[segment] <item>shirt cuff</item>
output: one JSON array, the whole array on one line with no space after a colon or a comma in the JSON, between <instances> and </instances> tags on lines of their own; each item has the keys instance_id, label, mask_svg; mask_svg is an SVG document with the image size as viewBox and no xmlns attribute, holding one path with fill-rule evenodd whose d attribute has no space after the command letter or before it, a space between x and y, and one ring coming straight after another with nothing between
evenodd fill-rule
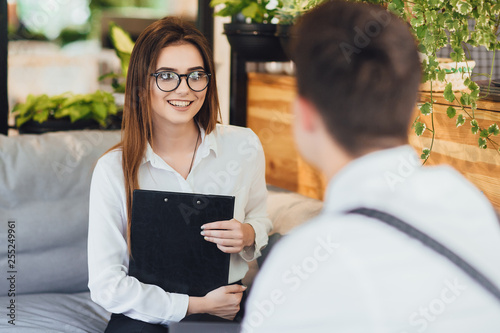
<instances>
[{"instance_id":1,"label":"shirt cuff","mask_svg":"<svg viewBox=\"0 0 500 333\"><path fill-rule=\"evenodd\" d=\"M263 227L261 223L244 222L250 224L253 228L255 232L255 238L254 245L247 247L243 248L240 252L240 256L247 262L252 261L256 259L261 256L261 251L268 243L268 238L267 231L265 227Z\"/></svg>"},{"instance_id":2,"label":"shirt cuff","mask_svg":"<svg viewBox=\"0 0 500 333\"><path fill-rule=\"evenodd\" d=\"M169 318L160 323L163 325L167 325L173 322L178 322L182 320L182 319L186 317L189 301L189 296L184 294L170 293L171 301L172 302L168 305L172 307L171 309L171 314Z\"/></svg>"}]
</instances>

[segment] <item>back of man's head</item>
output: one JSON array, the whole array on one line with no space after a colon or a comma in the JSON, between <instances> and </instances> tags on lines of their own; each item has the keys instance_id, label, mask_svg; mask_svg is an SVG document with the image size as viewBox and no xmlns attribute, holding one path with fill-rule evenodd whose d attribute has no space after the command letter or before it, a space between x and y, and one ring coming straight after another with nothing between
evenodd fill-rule
<instances>
[{"instance_id":1,"label":"back of man's head","mask_svg":"<svg viewBox=\"0 0 500 333\"><path fill-rule=\"evenodd\" d=\"M303 16L294 32L293 58L296 64L298 94L310 101L320 113L329 133L346 152L353 156L358 156L368 151L390 147L406 143L409 123L415 106L421 75L421 68L416 43L408 28L407 24L380 6L340 1L329 1Z\"/></svg>"}]
</instances>

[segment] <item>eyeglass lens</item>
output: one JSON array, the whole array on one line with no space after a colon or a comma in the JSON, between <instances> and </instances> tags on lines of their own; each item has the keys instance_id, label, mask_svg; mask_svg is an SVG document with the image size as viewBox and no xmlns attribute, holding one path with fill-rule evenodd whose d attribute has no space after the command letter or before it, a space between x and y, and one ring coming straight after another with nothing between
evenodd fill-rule
<instances>
[{"instance_id":1,"label":"eyeglass lens","mask_svg":"<svg viewBox=\"0 0 500 333\"><path fill-rule=\"evenodd\" d=\"M176 89L180 85L180 81L182 76L186 76L188 87L194 91L200 91L204 90L207 86L209 82L209 77L207 73L199 71L192 72L186 75L180 75L174 72L165 71L158 73L157 79L157 83L159 88L164 91L172 91Z\"/></svg>"}]
</instances>

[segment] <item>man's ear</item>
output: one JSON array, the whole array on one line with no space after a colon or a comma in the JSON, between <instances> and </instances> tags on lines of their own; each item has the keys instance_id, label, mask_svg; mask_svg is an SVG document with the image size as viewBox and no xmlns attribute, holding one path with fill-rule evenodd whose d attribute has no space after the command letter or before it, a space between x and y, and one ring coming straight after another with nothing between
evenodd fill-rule
<instances>
[{"instance_id":1,"label":"man's ear","mask_svg":"<svg viewBox=\"0 0 500 333\"><path fill-rule=\"evenodd\" d=\"M296 100L296 104L295 106L296 110L296 114L299 118L300 125L304 130L308 132L312 131L317 128L319 119L319 114L315 107L310 101L303 97L298 96Z\"/></svg>"}]
</instances>

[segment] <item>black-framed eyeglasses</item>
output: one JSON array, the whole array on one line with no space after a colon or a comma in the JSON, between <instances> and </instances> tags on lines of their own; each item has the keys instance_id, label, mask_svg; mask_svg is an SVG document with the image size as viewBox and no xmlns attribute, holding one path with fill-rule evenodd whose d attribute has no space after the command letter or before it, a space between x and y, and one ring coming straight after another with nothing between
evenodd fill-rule
<instances>
[{"instance_id":1,"label":"black-framed eyeglasses","mask_svg":"<svg viewBox=\"0 0 500 333\"><path fill-rule=\"evenodd\" d=\"M190 89L196 92L200 92L207 88L209 83L211 74L207 73L203 71L194 71L187 74L180 74L170 71L164 71L150 74L156 78L156 83L159 89L165 92L170 92L178 88L181 82L182 77L186 77L187 84Z\"/></svg>"}]
</instances>

